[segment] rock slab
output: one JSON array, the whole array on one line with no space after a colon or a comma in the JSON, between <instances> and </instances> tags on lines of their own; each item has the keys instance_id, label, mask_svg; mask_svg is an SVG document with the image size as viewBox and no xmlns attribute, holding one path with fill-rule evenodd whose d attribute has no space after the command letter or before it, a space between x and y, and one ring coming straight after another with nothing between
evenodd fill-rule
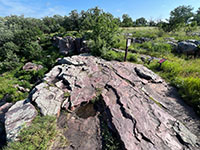
<instances>
[{"instance_id":1,"label":"rock slab","mask_svg":"<svg viewBox=\"0 0 200 150\"><path fill-rule=\"evenodd\" d=\"M168 85L157 75L148 69L140 65L124 62L124 63L112 61L108 62L102 59L91 56L80 55L78 56L68 57L58 60L61 62L56 66L44 77L44 82L37 86L42 89L33 99L37 104L37 98L41 99L41 102L47 100L46 96L49 96L49 91L45 89L45 84L54 84L59 89L66 92L67 91L69 107L65 109L73 108L75 112L80 109L86 104L88 104L100 98L104 106L102 111L104 111L107 117L107 124L111 131L116 134L123 148L121 149L134 150L148 149L157 150L181 150L185 149L190 150L199 150L199 136L192 128L198 125L199 121L194 120L195 124L192 126L186 122L183 123L182 119L176 115L171 114L166 104L156 100L156 97L149 92L146 87L149 87L155 94L156 91L160 92L159 86L168 87ZM79 131L87 126L93 126L99 121L93 121L98 113L96 115L85 118L84 119L79 116L73 117L68 121L68 124L72 130L65 134L70 140L73 136L77 139L75 135L79 133ZM82 149L85 146L90 147L91 145L82 145L79 141L75 142L71 140L72 145L77 148L81 145ZM161 99L165 100L171 100L169 95L160 94ZM58 94L54 90L55 95L62 95L58 89ZM47 106L54 105L54 103L47 102ZM170 92L168 88L165 88L165 93ZM180 114L187 114L187 109ZM98 140L94 142L97 148ZM52 99L56 100L56 96L52 96ZM88 113L86 109L84 113ZM85 126L84 122L88 124ZM94 140L96 136L91 139ZM173 103L179 103L177 101ZM80 124L81 121L84 124ZM198 132L200 130L196 128Z\"/></svg>"},{"instance_id":2,"label":"rock slab","mask_svg":"<svg viewBox=\"0 0 200 150\"><path fill-rule=\"evenodd\" d=\"M36 109L35 108L31 103L26 100L16 102L6 113L5 116L5 127L7 136L7 140L10 141L17 140L17 137L21 129L26 125L30 125L31 121L36 117L37 113Z\"/></svg>"}]
</instances>

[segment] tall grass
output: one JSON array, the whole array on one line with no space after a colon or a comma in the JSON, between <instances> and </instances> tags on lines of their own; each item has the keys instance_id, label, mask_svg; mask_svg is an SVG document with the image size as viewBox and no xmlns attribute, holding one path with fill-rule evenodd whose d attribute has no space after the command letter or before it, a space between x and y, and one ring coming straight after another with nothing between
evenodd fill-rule
<instances>
[{"instance_id":1,"label":"tall grass","mask_svg":"<svg viewBox=\"0 0 200 150\"><path fill-rule=\"evenodd\" d=\"M170 55L165 57L168 58L168 61L164 62L161 67L159 71L157 69L159 64L155 61L151 64L150 63L149 68L155 71L161 75L162 77L168 81L173 85L178 88L180 94L183 99L196 110L197 114L200 115L200 69L199 65L200 63L200 59L191 60L187 60L173 56L174 55Z\"/></svg>"}]
</instances>

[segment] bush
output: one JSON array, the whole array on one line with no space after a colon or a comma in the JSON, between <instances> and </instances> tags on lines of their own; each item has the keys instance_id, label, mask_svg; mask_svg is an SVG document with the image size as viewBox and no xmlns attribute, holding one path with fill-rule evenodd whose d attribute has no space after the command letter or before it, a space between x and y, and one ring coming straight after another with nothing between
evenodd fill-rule
<instances>
[{"instance_id":1,"label":"bush","mask_svg":"<svg viewBox=\"0 0 200 150\"><path fill-rule=\"evenodd\" d=\"M22 53L23 53L23 57L24 56L29 60L40 60L42 55L42 49L38 42L27 42L23 48Z\"/></svg>"},{"instance_id":2,"label":"bush","mask_svg":"<svg viewBox=\"0 0 200 150\"><path fill-rule=\"evenodd\" d=\"M102 57L105 59L111 61L112 60L123 61L124 59L124 55L125 54L116 52L109 50L111 51L109 51Z\"/></svg>"},{"instance_id":3,"label":"bush","mask_svg":"<svg viewBox=\"0 0 200 150\"><path fill-rule=\"evenodd\" d=\"M40 69L42 70L36 71L30 71L20 70L16 72L15 77L19 79L20 80L24 80L29 82L33 84L44 77L45 72L46 73L48 69L44 67L45 68Z\"/></svg>"},{"instance_id":4,"label":"bush","mask_svg":"<svg viewBox=\"0 0 200 150\"><path fill-rule=\"evenodd\" d=\"M19 89L15 88L15 85L20 84L20 81L14 77L10 74L7 74L1 77L0 78L0 99L5 98L3 97L7 95L7 99L6 100L10 102L15 102L19 100L25 99L28 95L28 93L23 93L17 90Z\"/></svg>"}]
</instances>

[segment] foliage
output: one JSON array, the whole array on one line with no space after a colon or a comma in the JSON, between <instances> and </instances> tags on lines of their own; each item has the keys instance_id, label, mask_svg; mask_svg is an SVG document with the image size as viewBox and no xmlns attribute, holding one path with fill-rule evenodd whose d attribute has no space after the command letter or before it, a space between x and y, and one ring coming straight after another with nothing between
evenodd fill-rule
<instances>
[{"instance_id":1,"label":"foliage","mask_svg":"<svg viewBox=\"0 0 200 150\"><path fill-rule=\"evenodd\" d=\"M168 32L172 31L181 30L179 29L189 24L192 20L192 18L194 15L192 11L194 9L190 6L188 6L182 5L184 6L180 6L176 8L170 12L170 17L168 21L169 22L162 22L160 26L164 31Z\"/></svg>"},{"instance_id":2,"label":"foliage","mask_svg":"<svg viewBox=\"0 0 200 150\"><path fill-rule=\"evenodd\" d=\"M26 127L22 130L21 131L19 135L19 141L8 143L8 146L3 150L13 150L18 149L35 150L46 150L51 143L50 142L55 138L57 134L56 125L56 121L55 117L47 116L42 117L38 116L33 120L33 121L30 127Z\"/></svg>"},{"instance_id":3,"label":"foliage","mask_svg":"<svg viewBox=\"0 0 200 150\"><path fill-rule=\"evenodd\" d=\"M146 26L147 24L147 20L143 17L136 19L136 26Z\"/></svg>"},{"instance_id":4,"label":"foliage","mask_svg":"<svg viewBox=\"0 0 200 150\"><path fill-rule=\"evenodd\" d=\"M123 27L132 27L133 26L133 22L131 16L130 18L128 14L123 14L122 19L123 19L121 25Z\"/></svg>"},{"instance_id":5,"label":"foliage","mask_svg":"<svg viewBox=\"0 0 200 150\"><path fill-rule=\"evenodd\" d=\"M101 56L105 54L112 45L113 47L115 40L114 42L113 37L116 33L118 29L118 27L115 21L113 16L111 14L103 12L102 10L95 8L97 9L87 10L91 13L91 17L89 19L93 22L91 25L91 29L92 31L90 37L92 40L90 46L93 54L97 56ZM94 14L96 15L93 15Z\"/></svg>"},{"instance_id":6,"label":"foliage","mask_svg":"<svg viewBox=\"0 0 200 150\"><path fill-rule=\"evenodd\" d=\"M148 53L154 52L158 52L163 54L170 53L172 50L172 46L170 44L164 43L159 42L161 43L156 42L158 43L150 42L145 42L145 43L140 45L141 48L147 49Z\"/></svg>"},{"instance_id":7,"label":"foliage","mask_svg":"<svg viewBox=\"0 0 200 150\"><path fill-rule=\"evenodd\" d=\"M7 101L11 102L15 102L19 100L24 99L26 98L28 94L27 92L23 93L19 91L18 90L15 86L18 84L19 85L25 88L30 88L30 84L28 82L24 81L20 82L17 78L14 77L12 72L8 72L10 73L7 73L0 77L0 99L6 98Z\"/></svg>"},{"instance_id":8,"label":"foliage","mask_svg":"<svg viewBox=\"0 0 200 150\"><path fill-rule=\"evenodd\" d=\"M170 18L169 22L173 24L179 24L183 23L187 24L189 20L193 15L192 10L194 9L190 6L186 6L182 5L184 6L180 6L176 8L172 11L170 13Z\"/></svg>"}]
</instances>

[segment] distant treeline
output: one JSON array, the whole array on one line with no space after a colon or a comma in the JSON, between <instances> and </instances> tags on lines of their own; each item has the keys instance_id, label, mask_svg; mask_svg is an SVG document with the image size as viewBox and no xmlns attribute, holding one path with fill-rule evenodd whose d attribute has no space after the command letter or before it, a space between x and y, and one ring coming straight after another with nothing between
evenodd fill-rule
<instances>
[{"instance_id":1,"label":"distant treeline","mask_svg":"<svg viewBox=\"0 0 200 150\"><path fill-rule=\"evenodd\" d=\"M86 11L82 11L79 13L75 10L71 11L68 16L55 15L52 17L45 17L41 19L31 18L26 18L23 16L19 16L13 15L5 17L0 17L0 70L6 71L15 68L19 62L26 61L37 60L41 60L42 54L44 51L41 46L45 41L46 35L50 35L53 33L65 33L68 31L76 31L79 33L83 33L84 36L90 34L90 39L94 41L93 45L98 46L93 49L101 49L109 47L113 43L112 38L118 27L127 27L150 26L157 26L161 29L168 32L169 31L177 30L181 27L187 27L190 32L194 26L200 25L200 7L194 14L192 6L180 6L171 11L169 20L168 18L165 22L162 21L156 22L152 20L148 21L144 17L140 18L133 21L131 17L127 14L122 15L122 20L113 16L112 14L105 12L97 7L90 9ZM91 31L91 34L87 32L85 31Z\"/></svg>"}]
</instances>

